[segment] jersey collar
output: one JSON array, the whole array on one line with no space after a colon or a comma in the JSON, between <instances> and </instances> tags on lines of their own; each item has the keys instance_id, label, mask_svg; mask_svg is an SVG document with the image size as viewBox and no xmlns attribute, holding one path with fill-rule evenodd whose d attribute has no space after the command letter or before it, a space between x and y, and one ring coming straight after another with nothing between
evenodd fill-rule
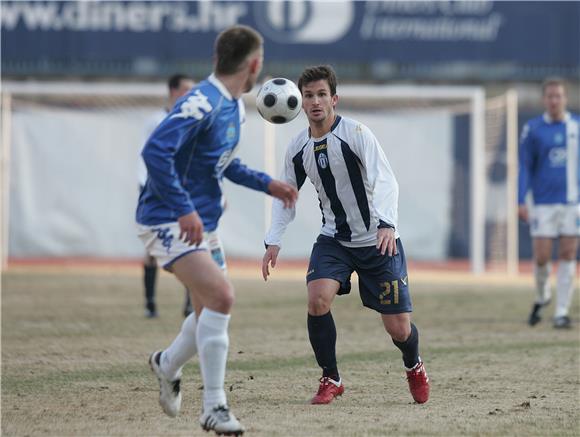
<instances>
[{"instance_id":1,"label":"jersey collar","mask_svg":"<svg viewBox=\"0 0 580 437\"><path fill-rule=\"evenodd\" d=\"M223 83L216 77L214 73L213 73L208 77L208 81L213 85L219 90L221 94L229 100L234 100L232 96Z\"/></svg>"},{"instance_id":2,"label":"jersey collar","mask_svg":"<svg viewBox=\"0 0 580 437\"><path fill-rule=\"evenodd\" d=\"M310 127L308 129L308 137L317 140L321 139L325 137L335 129L338 125L342 117L337 114L336 115L335 119L328 133L324 134L322 137L317 139L312 137L312 135Z\"/></svg>"},{"instance_id":3,"label":"jersey collar","mask_svg":"<svg viewBox=\"0 0 580 437\"><path fill-rule=\"evenodd\" d=\"M552 123L554 122L547 112L546 112L543 114L543 118L546 123ZM567 122L571 119L571 115L570 112L566 111L564 115L564 120L563 118L562 122Z\"/></svg>"}]
</instances>

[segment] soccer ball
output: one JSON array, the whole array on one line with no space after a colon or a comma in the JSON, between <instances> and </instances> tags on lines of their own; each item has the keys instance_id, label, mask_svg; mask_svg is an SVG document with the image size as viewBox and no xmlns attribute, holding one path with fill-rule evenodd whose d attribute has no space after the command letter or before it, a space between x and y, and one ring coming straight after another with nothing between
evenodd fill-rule
<instances>
[{"instance_id":1,"label":"soccer ball","mask_svg":"<svg viewBox=\"0 0 580 437\"><path fill-rule=\"evenodd\" d=\"M257 107L258 111L263 118L271 123L280 124L286 123L294 119L299 113L301 109L302 99L301 94L297 86L290 80L283 78L275 78L265 82L257 94Z\"/></svg>"}]
</instances>

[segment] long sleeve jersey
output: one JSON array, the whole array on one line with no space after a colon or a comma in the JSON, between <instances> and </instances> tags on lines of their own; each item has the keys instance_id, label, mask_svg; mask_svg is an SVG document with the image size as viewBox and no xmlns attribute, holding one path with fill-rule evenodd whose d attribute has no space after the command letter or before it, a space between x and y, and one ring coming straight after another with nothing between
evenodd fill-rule
<instances>
[{"instance_id":1,"label":"long sleeve jersey","mask_svg":"<svg viewBox=\"0 0 580 437\"><path fill-rule=\"evenodd\" d=\"M580 119L577 115L566 113L563 121L554 121L546 113L527 122L522 131L519 152L518 204L524 204L527 192L531 189L535 204L561 204L578 203L580 199L580 166L579 143L579 129Z\"/></svg>"},{"instance_id":2,"label":"long sleeve jersey","mask_svg":"<svg viewBox=\"0 0 580 437\"><path fill-rule=\"evenodd\" d=\"M304 130L292 140L288 147L281 179L300 189L307 176L316 189L322 214L322 223L321 234L335 238L342 244L349 247L360 247L376 245L378 227L393 227L398 238L397 224L398 216L398 184L388 161L377 139L367 127L352 119L337 116L330 132L321 138L310 137L309 129ZM285 209L281 201L273 200L271 227L264 240L267 245L281 245L281 238L288 225L295 217L295 208Z\"/></svg>"},{"instance_id":3,"label":"long sleeve jersey","mask_svg":"<svg viewBox=\"0 0 580 437\"><path fill-rule=\"evenodd\" d=\"M213 74L208 79L201 82L179 100L173 109L155 130L145 144L142 154L148 173L148 178L139 198L136 214L137 222L144 225L154 225L176 221L180 217L195 211L199 214L207 231L216 230L223 209L221 180L225 177L235 183L266 193L271 179L267 174L249 169L234 157L240 136L240 128L245 116L243 101L234 99L225 87Z\"/></svg>"},{"instance_id":4,"label":"long sleeve jersey","mask_svg":"<svg viewBox=\"0 0 580 437\"><path fill-rule=\"evenodd\" d=\"M151 135L157 126L164 120L167 115L169 111L167 109L163 109L156 112L149 117L146 122L144 133L142 140L143 142L142 147L140 152L142 152L147 140ZM147 171L145 163L140 153L138 163L138 181L140 189L141 189L145 186L147 178Z\"/></svg>"}]
</instances>

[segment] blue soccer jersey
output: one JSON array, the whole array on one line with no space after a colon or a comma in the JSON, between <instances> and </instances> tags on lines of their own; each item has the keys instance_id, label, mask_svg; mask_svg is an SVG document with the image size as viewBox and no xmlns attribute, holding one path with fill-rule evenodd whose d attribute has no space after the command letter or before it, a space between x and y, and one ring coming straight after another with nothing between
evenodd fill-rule
<instances>
[{"instance_id":1,"label":"blue soccer jersey","mask_svg":"<svg viewBox=\"0 0 580 437\"><path fill-rule=\"evenodd\" d=\"M580 202L580 174L579 133L580 117L574 114L566 113L563 121L553 121L546 113L527 122L522 131L519 152L518 203L524 205L527 192L531 189L535 204L572 204Z\"/></svg>"},{"instance_id":2,"label":"blue soccer jersey","mask_svg":"<svg viewBox=\"0 0 580 437\"><path fill-rule=\"evenodd\" d=\"M238 184L267 193L271 179L267 174L249 169L234 157L240 134L240 128L245 116L243 102L239 99L234 99L222 83L213 75L200 83L178 101L173 109L154 131L143 148L142 156L147 168L148 176L145 187L140 195L136 215L137 223L150 226L177 221L179 217L197 211L203 222L205 231L215 231L222 212L222 197L221 180L225 177Z\"/></svg>"}]
</instances>

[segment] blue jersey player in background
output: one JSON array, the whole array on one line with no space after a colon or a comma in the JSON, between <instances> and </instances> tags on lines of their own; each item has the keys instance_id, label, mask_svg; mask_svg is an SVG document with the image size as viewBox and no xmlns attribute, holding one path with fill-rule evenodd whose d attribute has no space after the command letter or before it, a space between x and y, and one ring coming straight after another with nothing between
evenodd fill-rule
<instances>
[{"instance_id":1,"label":"blue jersey player in background","mask_svg":"<svg viewBox=\"0 0 580 437\"><path fill-rule=\"evenodd\" d=\"M224 389L224 381L229 339L227 331L234 297L233 287L223 272L223 255L216 231L223 207L221 182L224 177L238 184L267 193L279 199L288 207L292 207L297 199L297 190L289 184L273 180L266 174L247 168L234 156L240 135L240 126L244 119L244 108L241 96L252 89L262 68L263 56L263 38L255 30L246 26L234 26L223 31L216 40L214 51L214 73L183 96L147 141L142 153L148 172L148 179L139 199L136 216L140 236L148 252L166 269L174 273L190 292L195 311L184 320L180 332L169 347L150 356L149 363L160 384L160 404L167 415L174 417L179 413L181 404L180 381L183 365L198 352L203 383L203 411L199 421L204 430L213 430L218 434L241 435L245 430L229 409Z\"/></svg>"},{"instance_id":2,"label":"blue jersey player in background","mask_svg":"<svg viewBox=\"0 0 580 437\"><path fill-rule=\"evenodd\" d=\"M518 212L521 219L530 223L530 230L533 241L537 295L529 319L529 324L534 327L541 319L541 309L550 302L551 294L549 279L551 268L552 247L553 239L559 238L559 259L557 275L556 307L553 322L555 328L569 328L571 323L568 313L572 298L577 267L577 251L580 232L580 175L579 132L580 118L576 115L566 111L566 94L563 81L556 79L547 79L543 86L543 99L546 113L527 122L522 131L519 153L519 177ZM533 207L529 213L525 201L529 190L533 197Z\"/></svg>"}]
</instances>

